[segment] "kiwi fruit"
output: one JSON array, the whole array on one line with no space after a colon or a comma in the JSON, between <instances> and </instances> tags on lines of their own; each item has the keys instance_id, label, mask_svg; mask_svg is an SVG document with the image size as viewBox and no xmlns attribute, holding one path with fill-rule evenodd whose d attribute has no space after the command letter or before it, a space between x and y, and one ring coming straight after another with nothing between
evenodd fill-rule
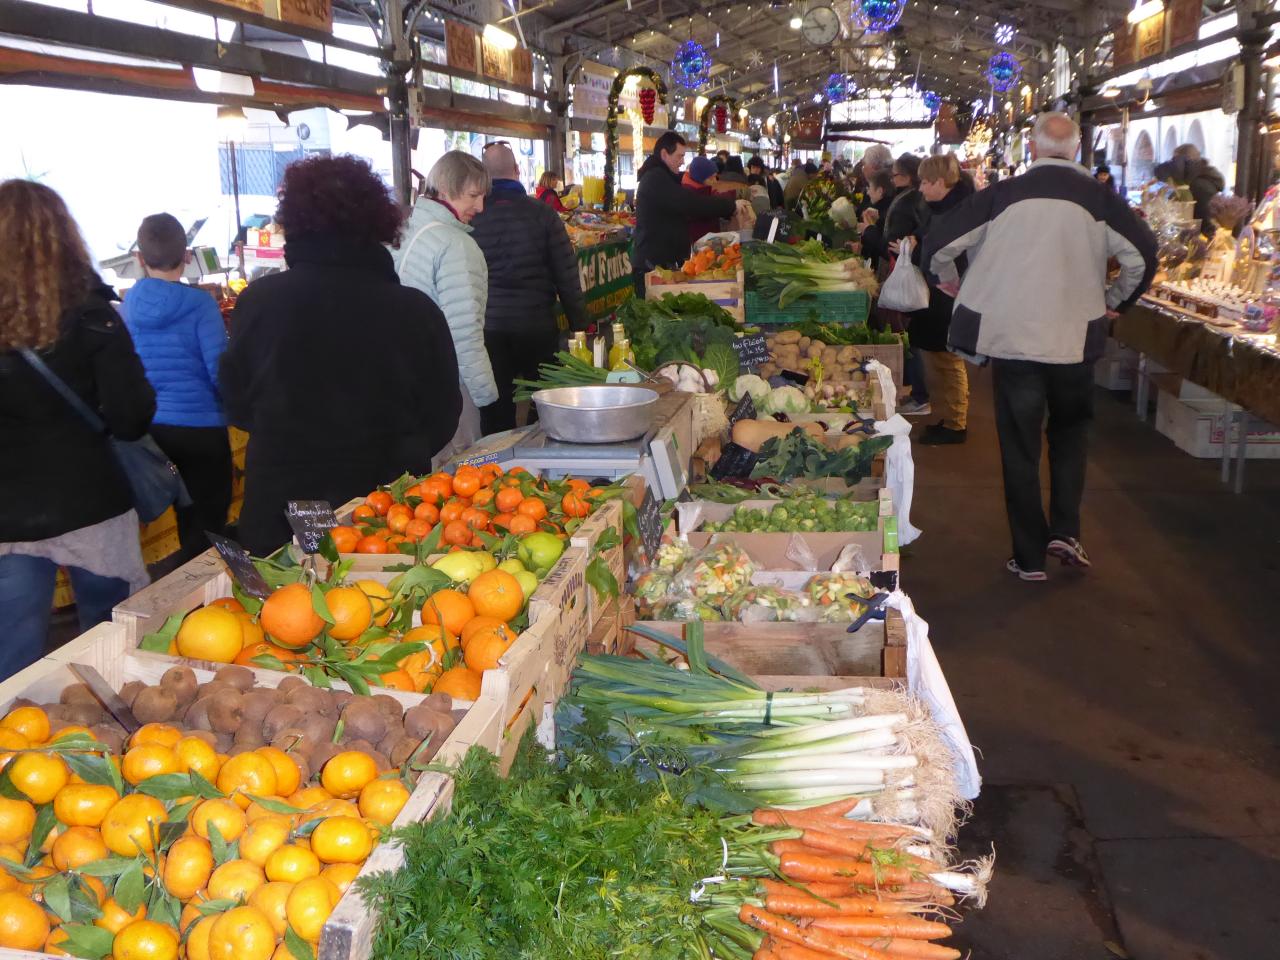
<instances>
[{"instance_id":1,"label":"kiwi fruit","mask_svg":"<svg viewBox=\"0 0 1280 960\"><path fill-rule=\"evenodd\" d=\"M391 765L398 767L402 766L414 753L422 742L406 735L392 747L388 758ZM431 744L419 755L419 759L425 758L435 744Z\"/></svg>"},{"instance_id":2,"label":"kiwi fruit","mask_svg":"<svg viewBox=\"0 0 1280 960\"><path fill-rule=\"evenodd\" d=\"M162 677L160 683L161 688L171 693L179 707L192 702L199 687L199 683L193 671L189 667L178 666L170 669Z\"/></svg>"},{"instance_id":3,"label":"kiwi fruit","mask_svg":"<svg viewBox=\"0 0 1280 960\"><path fill-rule=\"evenodd\" d=\"M318 714L331 717L337 716L330 698L326 692L317 688L304 686L291 689L286 694L285 699L287 703L297 707L307 714Z\"/></svg>"},{"instance_id":4,"label":"kiwi fruit","mask_svg":"<svg viewBox=\"0 0 1280 960\"><path fill-rule=\"evenodd\" d=\"M74 683L63 689L60 695L59 702L63 704L70 704L75 702L98 703L97 699L85 683Z\"/></svg>"},{"instance_id":5,"label":"kiwi fruit","mask_svg":"<svg viewBox=\"0 0 1280 960\"><path fill-rule=\"evenodd\" d=\"M354 739L342 745L344 752L354 752L373 753L376 749L375 745L368 740L360 739Z\"/></svg>"},{"instance_id":6,"label":"kiwi fruit","mask_svg":"<svg viewBox=\"0 0 1280 960\"><path fill-rule=\"evenodd\" d=\"M304 715L302 722L296 724L304 729L309 737L316 741L332 741L336 726L336 722L333 718L318 714Z\"/></svg>"},{"instance_id":7,"label":"kiwi fruit","mask_svg":"<svg viewBox=\"0 0 1280 960\"><path fill-rule=\"evenodd\" d=\"M371 757L375 762L377 770L381 773L387 771L391 768L390 762L388 756L377 749L368 752Z\"/></svg>"},{"instance_id":8,"label":"kiwi fruit","mask_svg":"<svg viewBox=\"0 0 1280 960\"><path fill-rule=\"evenodd\" d=\"M299 727L291 727L282 730L270 741L270 745L287 753L296 759L310 758L317 745L316 741L307 737L306 732Z\"/></svg>"},{"instance_id":9,"label":"kiwi fruit","mask_svg":"<svg viewBox=\"0 0 1280 960\"><path fill-rule=\"evenodd\" d=\"M243 692L253 688L255 681L254 673L248 667L241 665L227 665L217 670L214 677L214 682L225 682Z\"/></svg>"},{"instance_id":10,"label":"kiwi fruit","mask_svg":"<svg viewBox=\"0 0 1280 960\"><path fill-rule=\"evenodd\" d=\"M183 736L201 740L211 746L216 748L218 739L216 734L208 730L187 730Z\"/></svg>"},{"instance_id":11,"label":"kiwi fruit","mask_svg":"<svg viewBox=\"0 0 1280 960\"><path fill-rule=\"evenodd\" d=\"M213 697L200 697L187 710L184 716L184 723L187 728L194 731L208 731L212 729L209 713L209 709L213 702Z\"/></svg>"},{"instance_id":12,"label":"kiwi fruit","mask_svg":"<svg viewBox=\"0 0 1280 960\"><path fill-rule=\"evenodd\" d=\"M276 691L266 688L255 688L242 694L242 722L246 724L256 724L261 727L266 716L281 703Z\"/></svg>"},{"instance_id":13,"label":"kiwi fruit","mask_svg":"<svg viewBox=\"0 0 1280 960\"><path fill-rule=\"evenodd\" d=\"M134 680L124 684L119 691L119 695L124 702L131 706L138 693L142 690L146 688L147 685L141 681ZM94 701L96 704L96 697Z\"/></svg>"},{"instance_id":14,"label":"kiwi fruit","mask_svg":"<svg viewBox=\"0 0 1280 960\"><path fill-rule=\"evenodd\" d=\"M116 754L121 753L125 739L123 730L113 724L101 723L90 727L91 732L96 740L108 747Z\"/></svg>"},{"instance_id":15,"label":"kiwi fruit","mask_svg":"<svg viewBox=\"0 0 1280 960\"><path fill-rule=\"evenodd\" d=\"M217 733L214 746L216 751L221 754L231 755L234 745L234 735L227 733Z\"/></svg>"},{"instance_id":16,"label":"kiwi fruit","mask_svg":"<svg viewBox=\"0 0 1280 960\"><path fill-rule=\"evenodd\" d=\"M309 684L302 678L294 675L290 675L282 680L276 688L283 694L297 687L309 688Z\"/></svg>"},{"instance_id":17,"label":"kiwi fruit","mask_svg":"<svg viewBox=\"0 0 1280 960\"><path fill-rule=\"evenodd\" d=\"M231 685L222 681L213 680L202 684L198 687L197 694L198 697L211 697L221 692L230 690L238 693L239 691Z\"/></svg>"},{"instance_id":18,"label":"kiwi fruit","mask_svg":"<svg viewBox=\"0 0 1280 960\"><path fill-rule=\"evenodd\" d=\"M388 716L401 717L404 711L403 705L397 699L385 694L376 694L372 696L373 702Z\"/></svg>"},{"instance_id":19,"label":"kiwi fruit","mask_svg":"<svg viewBox=\"0 0 1280 960\"><path fill-rule=\"evenodd\" d=\"M424 706L441 713L450 713L453 708L453 699L450 694L441 692L437 693L433 692L427 696L423 703Z\"/></svg>"},{"instance_id":20,"label":"kiwi fruit","mask_svg":"<svg viewBox=\"0 0 1280 960\"><path fill-rule=\"evenodd\" d=\"M254 724L242 723L233 736L234 742L237 746L247 744L254 748L265 746L267 742L263 737L262 728Z\"/></svg>"},{"instance_id":21,"label":"kiwi fruit","mask_svg":"<svg viewBox=\"0 0 1280 960\"><path fill-rule=\"evenodd\" d=\"M428 703L424 702L412 708L405 713L403 725L405 734L420 741L426 737L428 733L438 729L438 722L436 718L441 716L440 712L431 709Z\"/></svg>"},{"instance_id":22,"label":"kiwi fruit","mask_svg":"<svg viewBox=\"0 0 1280 960\"><path fill-rule=\"evenodd\" d=\"M211 727L215 732L233 734L240 728L243 716L242 695L238 690L229 686L213 695L207 714Z\"/></svg>"},{"instance_id":23,"label":"kiwi fruit","mask_svg":"<svg viewBox=\"0 0 1280 960\"><path fill-rule=\"evenodd\" d=\"M96 724L103 722L108 716L99 704L79 701L69 704L60 705L51 716L66 718L71 723L91 727Z\"/></svg>"},{"instance_id":24,"label":"kiwi fruit","mask_svg":"<svg viewBox=\"0 0 1280 960\"><path fill-rule=\"evenodd\" d=\"M274 706L264 717L261 724L261 735L268 741L273 741L280 732L291 727L300 726L305 717L304 712L296 706L288 704Z\"/></svg>"},{"instance_id":25,"label":"kiwi fruit","mask_svg":"<svg viewBox=\"0 0 1280 960\"><path fill-rule=\"evenodd\" d=\"M343 714L344 728L343 737L347 742L363 740L373 743L379 743L386 735L389 724L387 716L370 700L364 698L351 701ZM399 720L398 713L395 720Z\"/></svg>"},{"instance_id":26,"label":"kiwi fruit","mask_svg":"<svg viewBox=\"0 0 1280 960\"><path fill-rule=\"evenodd\" d=\"M348 704L352 702L356 698L355 694L347 690L333 689L330 694L335 713L339 715L344 711Z\"/></svg>"},{"instance_id":27,"label":"kiwi fruit","mask_svg":"<svg viewBox=\"0 0 1280 960\"><path fill-rule=\"evenodd\" d=\"M177 709L178 700L171 691L161 687L149 687L139 692L132 705L132 710L136 719L142 723L163 723L173 718Z\"/></svg>"},{"instance_id":28,"label":"kiwi fruit","mask_svg":"<svg viewBox=\"0 0 1280 960\"><path fill-rule=\"evenodd\" d=\"M312 770L317 774L321 772L325 763L333 757L344 751L344 747L330 742L321 742L311 752L309 759Z\"/></svg>"}]
</instances>

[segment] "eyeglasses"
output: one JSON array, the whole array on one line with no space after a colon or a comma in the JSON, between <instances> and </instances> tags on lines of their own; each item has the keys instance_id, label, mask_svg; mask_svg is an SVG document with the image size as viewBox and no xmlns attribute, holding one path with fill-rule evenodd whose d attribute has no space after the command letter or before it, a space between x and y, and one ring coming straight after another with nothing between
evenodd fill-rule
<instances>
[{"instance_id":1,"label":"eyeglasses","mask_svg":"<svg viewBox=\"0 0 1280 960\"><path fill-rule=\"evenodd\" d=\"M509 141L503 140L486 143L482 149L482 153L487 151L491 148L499 146L504 146L509 148L511 145Z\"/></svg>"}]
</instances>

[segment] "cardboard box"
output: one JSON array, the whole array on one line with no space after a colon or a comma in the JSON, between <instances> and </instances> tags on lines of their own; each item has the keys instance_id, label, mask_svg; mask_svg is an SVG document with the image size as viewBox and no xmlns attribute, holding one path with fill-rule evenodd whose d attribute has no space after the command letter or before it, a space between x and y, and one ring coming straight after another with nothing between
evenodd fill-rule
<instances>
[{"instance_id":1,"label":"cardboard box","mask_svg":"<svg viewBox=\"0 0 1280 960\"><path fill-rule=\"evenodd\" d=\"M806 571L810 573L828 571L848 544L855 543L861 547L871 571L894 570L899 569L899 555L885 551L885 535L883 530L865 533L723 533L712 534L696 531L688 534L687 540L694 549L699 550L707 546L714 537L717 543L731 543L741 548L761 571ZM807 549L814 559L812 565L801 565L790 554L796 553L796 548Z\"/></svg>"},{"instance_id":2,"label":"cardboard box","mask_svg":"<svg viewBox=\"0 0 1280 960\"><path fill-rule=\"evenodd\" d=\"M1197 458L1222 458L1224 436L1226 432L1226 410L1222 399L1182 398L1161 389L1157 397L1156 429L1175 443L1181 450ZM1280 427L1250 416L1246 453L1248 459L1280 459ZM1240 425L1238 418L1232 423L1230 431L1230 456L1236 456ZM1231 405L1230 410L1234 413L1241 408Z\"/></svg>"}]
</instances>

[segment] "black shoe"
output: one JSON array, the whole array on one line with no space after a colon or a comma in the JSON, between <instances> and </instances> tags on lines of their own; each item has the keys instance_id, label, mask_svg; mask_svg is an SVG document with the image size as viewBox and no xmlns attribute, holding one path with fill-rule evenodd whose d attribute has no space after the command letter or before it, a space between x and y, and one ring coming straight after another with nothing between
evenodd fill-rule
<instances>
[{"instance_id":1,"label":"black shoe","mask_svg":"<svg viewBox=\"0 0 1280 960\"><path fill-rule=\"evenodd\" d=\"M967 441L967 430L957 430L945 427L939 423L926 428L919 441L923 445L938 445L961 444Z\"/></svg>"}]
</instances>

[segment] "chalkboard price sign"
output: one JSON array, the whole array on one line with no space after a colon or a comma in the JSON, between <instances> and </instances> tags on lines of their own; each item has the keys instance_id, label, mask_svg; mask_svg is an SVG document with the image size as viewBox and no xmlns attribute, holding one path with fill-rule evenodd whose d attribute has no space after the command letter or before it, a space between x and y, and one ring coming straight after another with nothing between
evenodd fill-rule
<instances>
[{"instance_id":1,"label":"chalkboard price sign","mask_svg":"<svg viewBox=\"0 0 1280 960\"><path fill-rule=\"evenodd\" d=\"M272 591L261 574L254 565L248 551L237 542L228 538L206 531L206 535L226 565L232 577L247 594L264 599L270 595Z\"/></svg>"},{"instance_id":2,"label":"chalkboard price sign","mask_svg":"<svg viewBox=\"0 0 1280 960\"><path fill-rule=\"evenodd\" d=\"M650 563L654 562L661 544L663 532L663 520L659 504L650 490L646 490L641 504L637 512L637 519L645 551Z\"/></svg>"},{"instance_id":3,"label":"chalkboard price sign","mask_svg":"<svg viewBox=\"0 0 1280 960\"><path fill-rule=\"evenodd\" d=\"M797 386L802 387L808 383L810 378L808 375L798 371L788 370L782 370L777 374L782 378L789 381Z\"/></svg>"},{"instance_id":4,"label":"chalkboard price sign","mask_svg":"<svg viewBox=\"0 0 1280 960\"><path fill-rule=\"evenodd\" d=\"M731 426L741 420L751 420L756 418L756 409L752 397L749 393L744 393L743 395L729 415L729 422Z\"/></svg>"},{"instance_id":5,"label":"chalkboard price sign","mask_svg":"<svg viewBox=\"0 0 1280 960\"><path fill-rule=\"evenodd\" d=\"M286 512L287 519L301 549L308 554L316 554L325 535L338 524L330 503L322 500L288 501Z\"/></svg>"},{"instance_id":6,"label":"chalkboard price sign","mask_svg":"<svg viewBox=\"0 0 1280 960\"><path fill-rule=\"evenodd\" d=\"M720 457L710 469L711 476L717 480L749 477L757 461L757 454L735 443L731 442L724 445Z\"/></svg>"},{"instance_id":7,"label":"chalkboard price sign","mask_svg":"<svg viewBox=\"0 0 1280 960\"><path fill-rule=\"evenodd\" d=\"M771 356L764 334L759 334L735 338L732 345L738 356L741 372L755 372L760 365L769 361Z\"/></svg>"}]
</instances>

